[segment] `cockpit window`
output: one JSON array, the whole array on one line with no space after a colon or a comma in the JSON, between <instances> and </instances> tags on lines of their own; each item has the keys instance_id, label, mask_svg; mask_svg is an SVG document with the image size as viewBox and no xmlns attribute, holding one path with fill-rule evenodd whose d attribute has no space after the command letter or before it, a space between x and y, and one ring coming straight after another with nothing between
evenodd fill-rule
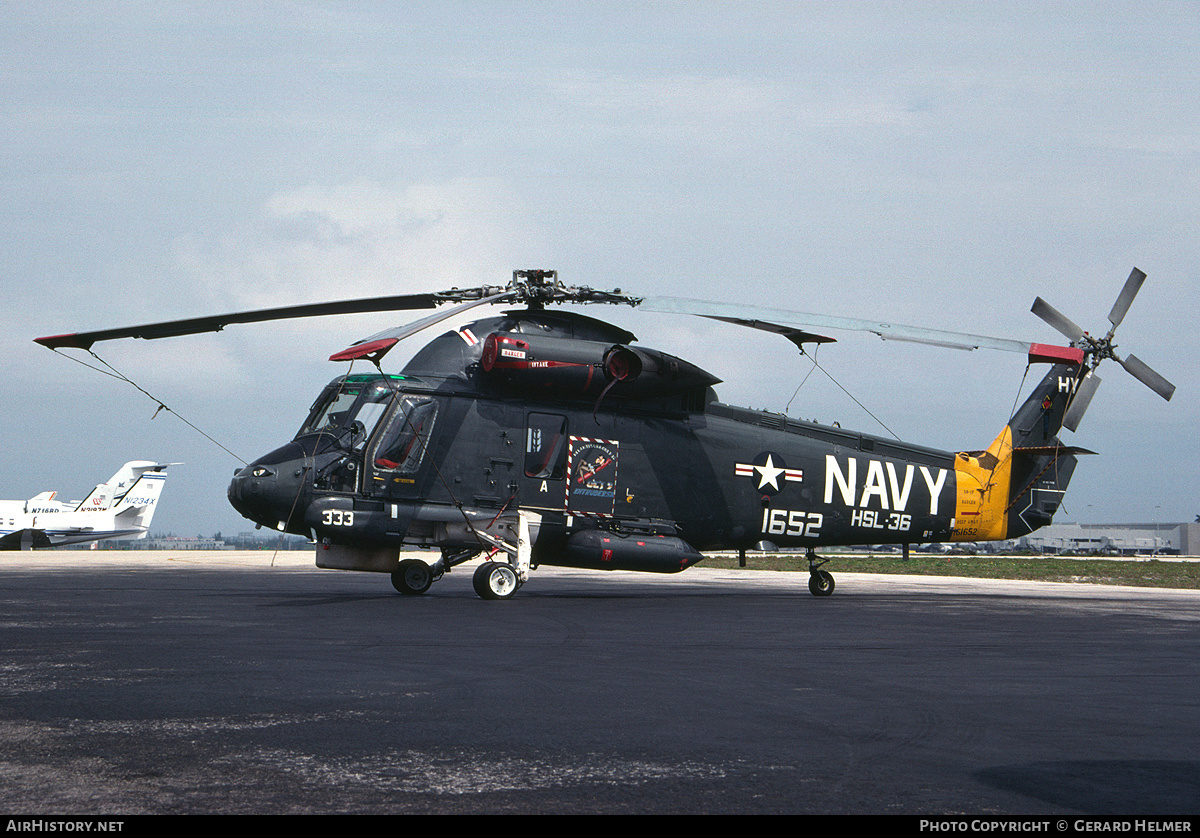
<instances>
[{"instance_id":1,"label":"cockpit window","mask_svg":"<svg viewBox=\"0 0 1200 838\"><path fill-rule=\"evenodd\" d=\"M360 422L362 427L353 427L353 445L358 447L369 437L395 395L395 382L390 382L378 376L353 376L330 385L314 404L308 419L298 433L297 437L315 433L341 435L351 430L354 422Z\"/></svg>"},{"instance_id":2,"label":"cockpit window","mask_svg":"<svg viewBox=\"0 0 1200 838\"><path fill-rule=\"evenodd\" d=\"M419 467L428 444L436 416L436 402L429 397L405 396L391 416L375 447L373 461L376 470L412 473Z\"/></svg>"}]
</instances>

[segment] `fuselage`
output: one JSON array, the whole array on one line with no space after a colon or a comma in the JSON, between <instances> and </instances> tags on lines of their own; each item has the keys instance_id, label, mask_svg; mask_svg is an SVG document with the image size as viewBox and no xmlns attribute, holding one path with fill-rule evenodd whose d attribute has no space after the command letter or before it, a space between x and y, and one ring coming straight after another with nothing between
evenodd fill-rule
<instances>
[{"instance_id":1,"label":"fuselage","mask_svg":"<svg viewBox=\"0 0 1200 838\"><path fill-rule=\"evenodd\" d=\"M590 564L572 544L582 543L577 534L595 530L636 538L678 538L696 551L773 546L795 548L858 544L913 544L1005 538L1027 525L1010 513L1028 475L1016 474L1012 429L1006 428L987 451L962 453L943 451L719 403L711 386L716 379L691 365L649 349L622 357L632 336L605 323L562 313L527 312L479 322L436 339L397 376L374 374L338 378L327 387L294 440L238 472L230 488L230 501L255 522L335 544L368 545L386 550L415 545L463 550L480 545L476 532L519 510L536 515L540 524L533 550L536 563ZM676 570L699 558L664 556L660 570Z\"/></svg>"}]
</instances>

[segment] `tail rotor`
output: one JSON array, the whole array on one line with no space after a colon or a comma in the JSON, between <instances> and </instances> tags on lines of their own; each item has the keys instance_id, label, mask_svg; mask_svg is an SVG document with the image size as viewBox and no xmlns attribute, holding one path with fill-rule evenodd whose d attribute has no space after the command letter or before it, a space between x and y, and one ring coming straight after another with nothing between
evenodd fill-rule
<instances>
[{"instance_id":1,"label":"tail rotor","mask_svg":"<svg viewBox=\"0 0 1200 838\"><path fill-rule=\"evenodd\" d=\"M1103 338L1092 336L1040 297L1035 299L1031 311L1069 339L1072 345L1084 351L1086 371L1077 388L1063 422L1064 427L1075 431L1099 385L1101 379L1094 373L1102 360L1113 359L1133 376L1166 400L1170 401L1175 389L1174 385L1134 355L1130 354L1123 359L1115 353L1114 335L1146 278L1146 274L1135 267L1124 285L1113 306L1108 317L1112 327Z\"/></svg>"}]
</instances>

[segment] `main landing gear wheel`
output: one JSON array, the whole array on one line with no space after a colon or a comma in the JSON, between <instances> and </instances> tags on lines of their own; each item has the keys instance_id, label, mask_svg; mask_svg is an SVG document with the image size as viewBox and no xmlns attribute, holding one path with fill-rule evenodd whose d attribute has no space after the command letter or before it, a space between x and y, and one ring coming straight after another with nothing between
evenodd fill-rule
<instances>
[{"instance_id":1,"label":"main landing gear wheel","mask_svg":"<svg viewBox=\"0 0 1200 838\"><path fill-rule=\"evenodd\" d=\"M834 578L829 572L822 570L815 570L810 574L809 585L810 592L815 596L828 596L833 593L835 586Z\"/></svg>"},{"instance_id":2,"label":"main landing gear wheel","mask_svg":"<svg viewBox=\"0 0 1200 838\"><path fill-rule=\"evenodd\" d=\"M419 595L425 593L429 588L434 580L433 570L426 562L414 559L401 561L398 569L390 575L393 586L398 592L408 595Z\"/></svg>"},{"instance_id":3,"label":"main landing gear wheel","mask_svg":"<svg viewBox=\"0 0 1200 838\"><path fill-rule=\"evenodd\" d=\"M488 561L479 566L473 576L473 587L479 598L491 600L504 600L512 597L520 585L515 569L507 564L492 561Z\"/></svg>"}]
</instances>

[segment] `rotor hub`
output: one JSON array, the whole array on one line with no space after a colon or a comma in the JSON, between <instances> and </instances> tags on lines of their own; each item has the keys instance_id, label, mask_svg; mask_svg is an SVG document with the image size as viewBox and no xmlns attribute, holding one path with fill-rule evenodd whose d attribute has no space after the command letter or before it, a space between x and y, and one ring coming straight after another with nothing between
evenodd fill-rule
<instances>
[{"instance_id":1,"label":"rotor hub","mask_svg":"<svg viewBox=\"0 0 1200 838\"><path fill-rule=\"evenodd\" d=\"M512 280L506 287L489 286L467 289L453 288L434 295L439 302L464 302L499 296L498 302L523 304L532 309L539 309L548 304L577 303L587 304L594 303L623 304L637 307L643 299L623 294L619 288L609 291L598 290L587 286L567 286L560 281L555 270L528 269L514 271Z\"/></svg>"}]
</instances>

